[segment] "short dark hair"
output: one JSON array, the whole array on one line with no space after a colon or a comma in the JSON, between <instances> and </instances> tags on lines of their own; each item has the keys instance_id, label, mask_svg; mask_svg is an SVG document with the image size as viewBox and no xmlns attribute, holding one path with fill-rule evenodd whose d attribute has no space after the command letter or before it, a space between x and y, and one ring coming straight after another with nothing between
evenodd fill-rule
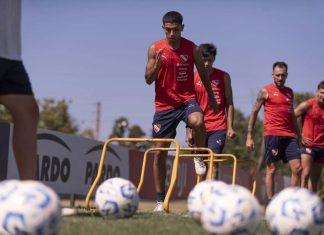
<instances>
[{"instance_id":1,"label":"short dark hair","mask_svg":"<svg viewBox=\"0 0 324 235\"><path fill-rule=\"evenodd\" d=\"M175 23L182 24L183 20L183 18L181 14L179 12L175 11L172 11L168 12L164 15L162 21L163 19L163 24L168 23Z\"/></svg>"},{"instance_id":2,"label":"short dark hair","mask_svg":"<svg viewBox=\"0 0 324 235\"><path fill-rule=\"evenodd\" d=\"M287 71L288 71L288 67L287 63L286 63L282 61L278 61L273 64L273 69L274 71L275 67L280 67L280 68L284 67L286 70Z\"/></svg>"},{"instance_id":3,"label":"short dark hair","mask_svg":"<svg viewBox=\"0 0 324 235\"><path fill-rule=\"evenodd\" d=\"M320 89L324 89L324 81L321 81L318 85L317 89L319 90Z\"/></svg>"},{"instance_id":4,"label":"short dark hair","mask_svg":"<svg viewBox=\"0 0 324 235\"><path fill-rule=\"evenodd\" d=\"M215 58L217 54L217 48L211 43L203 43L205 44L200 44L199 46L202 56L203 57L205 58L210 56L211 55Z\"/></svg>"}]
</instances>

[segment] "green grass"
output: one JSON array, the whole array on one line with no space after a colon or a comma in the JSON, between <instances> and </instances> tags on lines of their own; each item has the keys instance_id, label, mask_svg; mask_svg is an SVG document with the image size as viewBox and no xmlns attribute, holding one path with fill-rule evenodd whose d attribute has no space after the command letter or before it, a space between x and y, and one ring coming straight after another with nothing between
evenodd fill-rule
<instances>
[{"instance_id":1,"label":"green grass","mask_svg":"<svg viewBox=\"0 0 324 235\"><path fill-rule=\"evenodd\" d=\"M205 235L209 234L196 222L191 218L185 216L187 208L187 200L175 201L171 201L170 206L170 213L157 214L152 212L156 202L141 200L139 204L139 208L137 212L133 217L126 219L105 219L97 213L89 212L83 209L83 201L76 202L76 207L80 209L78 214L70 217L64 217L60 235L87 235L91 234L98 235L127 235L131 234L148 235ZM259 235L270 235L270 233L266 226L265 222L263 221L260 226L259 230L254 234ZM89 205L94 206L93 201Z\"/></svg>"},{"instance_id":2,"label":"green grass","mask_svg":"<svg viewBox=\"0 0 324 235\"><path fill-rule=\"evenodd\" d=\"M204 235L209 234L204 231L202 227L196 223L193 219L186 217L180 214L156 214L149 212L138 212L133 217L126 219L119 219L111 220L105 219L98 214L82 213L82 214L64 218L60 234L65 235L86 235L90 234L101 235L101 234L110 235L116 234L121 235L135 234L146 235ZM266 235L270 234L264 222L262 222L257 234Z\"/></svg>"}]
</instances>

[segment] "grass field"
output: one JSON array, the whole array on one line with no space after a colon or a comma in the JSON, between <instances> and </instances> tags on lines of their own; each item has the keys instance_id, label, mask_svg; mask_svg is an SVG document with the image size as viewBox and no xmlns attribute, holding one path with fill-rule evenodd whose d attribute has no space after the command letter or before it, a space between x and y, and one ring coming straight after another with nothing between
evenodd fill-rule
<instances>
[{"instance_id":1,"label":"grass field","mask_svg":"<svg viewBox=\"0 0 324 235\"><path fill-rule=\"evenodd\" d=\"M209 234L203 230L204 229L192 219L186 216L186 201L178 201L170 204L170 209L171 213L166 214L156 214L151 212L154 207L154 202L140 202L140 206L136 214L132 217L128 219L124 219L110 220L102 218L99 214L88 212L81 208L79 214L68 217L64 217L61 232L62 235L70 235L74 234L81 235L92 234L99 235L103 234L108 235L118 234L123 235L133 234L148 235L152 234L157 235L204 235ZM265 235L270 234L264 222L262 222L261 226L256 234Z\"/></svg>"}]
</instances>

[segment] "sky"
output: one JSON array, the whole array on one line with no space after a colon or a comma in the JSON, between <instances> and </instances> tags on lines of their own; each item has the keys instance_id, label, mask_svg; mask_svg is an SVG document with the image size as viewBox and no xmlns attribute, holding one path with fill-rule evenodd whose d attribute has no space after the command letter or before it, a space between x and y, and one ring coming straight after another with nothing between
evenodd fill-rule
<instances>
[{"instance_id":1,"label":"sky","mask_svg":"<svg viewBox=\"0 0 324 235\"><path fill-rule=\"evenodd\" d=\"M100 140L106 140L116 119L123 116L128 118L130 125L139 125L150 136L154 110L154 84L146 85L144 77L148 46L165 36L162 30L162 16L167 12L173 10L179 11L183 15L185 27L182 36L193 41L198 45L202 43L214 43L218 49L215 67L227 71L231 77L235 107L248 116L259 90L267 84L272 82L272 64L278 60L287 62L289 67L286 85L292 87L295 92L314 92L319 82L324 79L324 1L318 0L258 0L189 0L185 1L167 0L160 1L148 0L121 0L117 1L103 0L56 0L24 0L22 7L22 46L24 63L31 79L36 99L53 98L57 100L65 99L71 101L70 112L81 130L87 128L96 129L96 103L101 101L100 130ZM177 139L184 144L184 125L180 124Z\"/></svg>"}]
</instances>

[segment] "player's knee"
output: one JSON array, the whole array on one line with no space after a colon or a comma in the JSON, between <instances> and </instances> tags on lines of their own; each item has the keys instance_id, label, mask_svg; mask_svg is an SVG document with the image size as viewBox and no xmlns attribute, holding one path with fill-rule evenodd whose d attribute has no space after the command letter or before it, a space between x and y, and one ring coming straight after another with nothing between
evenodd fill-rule
<instances>
[{"instance_id":1,"label":"player's knee","mask_svg":"<svg viewBox=\"0 0 324 235\"><path fill-rule=\"evenodd\" d=\"M273 166L268 166L267 169L266 173L270 175L274 175L275 174L277 169L276 166L272 165Z\"/></svg>"},{"instance_id":2,"label":"player's knee","mask_svg":"<svg viewBox=\"0 0 324 235\"><path fill-rule=\"evenodd\" d=\"M298 162L294 163L291 167L291 170L293 174L301 174L302 172L302 166L300 162Z\"/></svg>"}]
</instances>

